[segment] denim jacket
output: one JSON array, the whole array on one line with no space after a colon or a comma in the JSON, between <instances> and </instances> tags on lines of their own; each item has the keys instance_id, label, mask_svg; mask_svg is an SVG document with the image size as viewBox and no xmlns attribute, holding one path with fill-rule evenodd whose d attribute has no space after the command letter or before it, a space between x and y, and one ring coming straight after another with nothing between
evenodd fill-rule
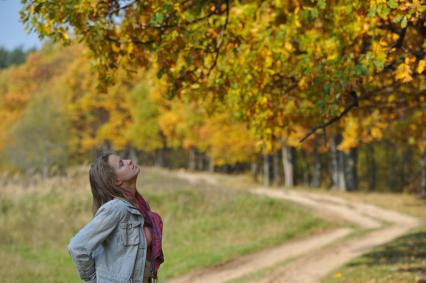
<instances>
[{"instance_id":1,"label":"denim jacket","mask_svg":"<svg viewBox=\"0 0 426 283\"><path fill-rule=\"evenodd\" d=\"M82 280L88 283L142 283L143 279L147 247L145 235L143 229L144 219L139 210L127 201L119 198L115 198L101 206L96 213L95 217L76 234L71 240L68 246L68 251L76 266Z\"/></svg>"}]
</instances>

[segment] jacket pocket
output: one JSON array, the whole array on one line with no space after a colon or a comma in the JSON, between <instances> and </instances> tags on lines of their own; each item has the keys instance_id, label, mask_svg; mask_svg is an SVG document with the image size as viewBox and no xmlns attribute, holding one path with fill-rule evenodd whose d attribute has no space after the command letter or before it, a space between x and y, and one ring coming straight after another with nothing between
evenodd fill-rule
<instances>
[{"instance_id":1,"label":"jacket pocket","mask_svg":"<svg viewBox=\"0 0 426 283\"><path fill-rule=\"evenodd\" d=\"M120 223L120 235L122 243L126 246L133 245L138 245L140 241L140 234L141 222L133 221L128 221L130 222L126 222Z\"/></svg>"}]
</instances>

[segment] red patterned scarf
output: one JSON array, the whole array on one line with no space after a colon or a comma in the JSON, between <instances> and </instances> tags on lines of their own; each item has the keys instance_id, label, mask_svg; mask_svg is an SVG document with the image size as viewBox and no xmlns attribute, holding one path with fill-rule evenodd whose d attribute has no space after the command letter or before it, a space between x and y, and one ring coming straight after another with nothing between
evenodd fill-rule
<instances>
[{"instance_id":1,"label":"red patterned scarf","mask_svg":"<svg viewBox=\"0 0 426 283\"><path fill-rule=\"evenodd\" d=\"M151 210L149 205L142 196L136 191L134 196L140 212L144 218L145 225L151 228L151 239L152 237L151 246L151 251L153 264L154 278L156 278L158 270L160 266L164 261L164 257L162 247L162 239L163 223L160 215L152 211Z\"/></svg>"}]
</instances>

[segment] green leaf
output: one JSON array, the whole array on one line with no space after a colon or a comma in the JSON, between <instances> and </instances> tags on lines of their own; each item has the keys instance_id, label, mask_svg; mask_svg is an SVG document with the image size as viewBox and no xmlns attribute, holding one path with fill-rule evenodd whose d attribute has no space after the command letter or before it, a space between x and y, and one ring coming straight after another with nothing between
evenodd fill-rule
<instances>
[{"instance_id":1,"label":"green leaf","mask_svg":"<svg viewBox=\"0 0 426 283\"><path fill-rule=\"evenodd\" d=\"M388 0L387 3L390 8L394 9L398 8L398 3L395 2L395 0Z\"/></svg>"},{"instance_id":2,"label":"green leaf","mask_svg":"<svg viewBox=\"0 0 426 283\"><path fill-rule=\"evenodd\" d=\"M325 84L323 88L323 96L325 97L329 95L331 87L330 84Z\"/></svg>"},{"instance_id":3,"label":"green leaf","mask_svg":"<svg viewBox=\"0 0 426 283\"><path fill-rule=\"evenodd\" d=\"M379 60L373 60L373 63L378 70L383 70L384 66L384 62Z\"/></svg>"},{"instance_id":4,"label":"green leaf","mask_svg":"<svg viewBox=\"0 0 426 283\"><path fill-rule=\"evenodd\" d=\"M150 20L151 25L160 25L163 21L164 17L162 13L160 12L159 12L155 14L153 18L151 18L151 22Z\"/></svg>"},{"instance_id":5,"label":"green leaf","mask_svg":"<svg viewBox=\"0 0 426 283\"><path fill-rule=\"evenodd\" d=\"M369 17L371 18L376 16L376 7L372 7L372 9L371 7L368 14L368 18Z\"/></svg>"},{"instance_id":6,"label":"green leaf","mask_svg":"<svg viewBox=\"0 0 426 283\"><path fill-rule=\"evenodd\" d=\"M401 27L403 28L407 27L408 21L407 23L407 18L408 17L404 16L401 22Z\"/></svg>"},{"instance_id":7,"label":"green leaf","mask_svg":"<svg viewBox=\"0 0 426 283\"><path fill-rule=\"evenodd\" d=\"M352 7L353 9L352 5L347 5L345 9L345 14L347 15L351 13L352 11Z\"/></svg>"},{"instance_id":8,"label":"green leaf","mask_svg":"<svg viewBox=\"0 0 426 283\"><path fill-rule=\"evenodd\" d=\"M380 17L382 18L386 18L389 14L390 11L389 10L388 6L384 5L379 5L378 9L377 11Z\"/></svg>"},{"instance_id":9,"label":"green leaf","mask_svg":"<svg viewBox=\"0 0 426 283\"><path fill-rule=\"evenodd\" d=\"M285 38L285 33L284 31L280 29L280 30L277 31L276 36L276 40L281 41L283 41Z\"/></svg>"},{"instance_id":10,"label":"green leaf","mask_svg":"<svg viewBox=\"0 0 426 283\"><path fill-rule=\"evenodd\" d=\"M402 15L398 15L394 18L393 19L392 21L395 23L399 23L401 20L403 16Z\"/></svg>"},{"instance_id":11,"label":"green leaf","mask_svg":"<svg viewBox=\"0 0 426 283\"><path fill-rule=\"evenodd\" d=\"M321 100L317 102L316 105L317 108L320 109L321 113L324 112L325 106L326 106L326 102L323 100Z\"/></svg>"},{"instance_id":12,"label":"green leaf","mask_svg":"<svg viewBox=\"0 0 426 283\"><path fill-rule=\"evenodd\" d=\"M362 65L357 65L355 68L355 74L359 76L366 75L368 75L368 68L366 66Z\"/></svg>"},{"instance_id":13,"label":"green leaf","mask_svg":"<svg viewBox=\"0 0 426 283\"><path fill-rule=\"evenodd\" d=\"M318 16L318 9L314 7L315 8L312 8L310 12L311 12L312 19L313 18L317 18Z\"/></svg>"}]
</instances>

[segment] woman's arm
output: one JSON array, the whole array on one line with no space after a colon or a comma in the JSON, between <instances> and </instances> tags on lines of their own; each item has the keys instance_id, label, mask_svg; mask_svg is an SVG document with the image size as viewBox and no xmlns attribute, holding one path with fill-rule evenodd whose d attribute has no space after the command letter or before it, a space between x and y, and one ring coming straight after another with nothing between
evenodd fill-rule
<instances>
[{"instance_id":1,"label":"woman's arm","mask_svg":"<svg viewBox=\"0 0 426 283\"><path fill-rule=\"evenodd\" d=\"M120 206L114 205L112 201L102 206L97 212L94 218L77 233L71 240L68 246L68 251L74 262L83 281L92 283L96 283L96 276L95 263L92 257L92 253L112 232L117 226L124 213Z\"/></svg>"}]
</instances>

